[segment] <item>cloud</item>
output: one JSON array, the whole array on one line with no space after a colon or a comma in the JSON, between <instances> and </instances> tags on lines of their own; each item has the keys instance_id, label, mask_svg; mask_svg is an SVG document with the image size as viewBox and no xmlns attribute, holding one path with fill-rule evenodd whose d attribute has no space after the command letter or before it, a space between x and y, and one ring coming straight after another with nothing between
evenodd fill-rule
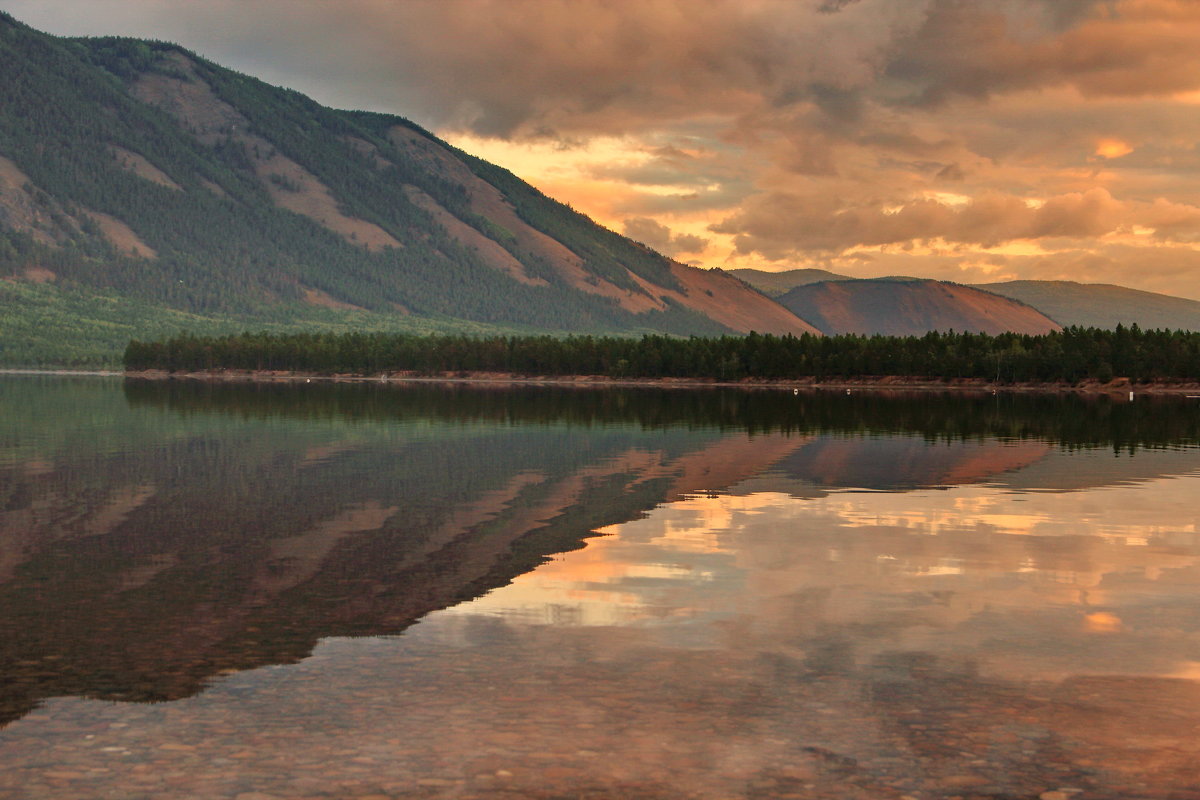
<instances>
[{"instance_id":1,"label":"cloud","mask_svg":"<svg viewBox=\"0 0 1200 800\"><path fill-rule=\"evenodd\" d=\"M281 15L277 4L216 1L255 38L285 61L358 64L355 71L369 78L380 67L373 91L391 91L440 125L461 125L476 133L501 136L611 132L617 126L672 122L696 114L736 114L812 103L826 116L853 120L866 103L939 102L1066 85L1088 96L1159 96L1200 88L1200 7L1184 0L1130 0L1114 3L1062 0L1001 0L985 3L950 0L863 0L844 2L644 0L636 4L553 0L423 0L399 4L377 0L347 0L334 6L311 4ZM175 13L200 25L231 27L211 9Z\"/></svg>"},{"instance_id":2,"label":"cloud","mask_svg":"<svg viewBox=\"0 0 1200 800\"><path fill-rule=\"evenodd\" d=\"M598 0L343 0L337 4L231 0L173 4L152 0L3 0L0 5L32 23L70 32L132 33L170 38L241 65L266 65L273 76L289 75L298 88L363 98L370 106L409 113L436 127L461 126L478 134L509 136L591 134L650 123L670 125L687 118L811 105L828 118L854 120L868 104L945 103L956 97L983 98L1006 92L1069 85L1089 96L1159 96L1200 88L1200 6L1189 0L998 0L988 3L959 0L644 0L633 4Z\"/></svg>"},{"instance_id":3,"label":"cloud","mask_svg":"<svg viewBox=\"0 0 1200 800\"><path fill-rule=\"evenodd\" d=\"M1083 192L1065 194L1037 202L993 192L984 193L958 206L927 197L897 205L865 204L832 208L824 197L772 194L755 197L729 219L711 226L712 232L734 235L739 252L761 252L778 259L808 251L837 252L853 248L935 241L943 243L993 248L1016 241L1096 240L1111 234L1142 232L1158 241L1200 242L1200 207L1160 200L1146 204L1120 202L1102 187Z\"/></svg>"},{"instance_id":4,"label":"cloud","mask_svg":"<svg viewBox=\"0 0 1200 800\"><path fill-rule=\"evenodd\" d=\"M818 13L829 14L838 13L847 6L859 0L825 0L817 9Z\"/></svg>"},{"instance_id":5,"label":"cloud","mask_svg":"<svg viewBox=\"0 0 1200 800\"><path fill-rule=\"evenodd\" d=\"M708 239L693 234L675 234L667 226L645 217L625 219L623 230L625 235L650 247L665 255L674 257L683 254L701 254L708 245Z\"/></svg>"},{"instance_id":6,"label":"cloud","mask_svg":"<svg viewBox=\"0 0 1200 800\"><path fill-rule=\"evenodd\" d=\"M965 3L960 0L937 0L917 31L898 47L888 64L888 74L914 87L913 101L929 104L944 103L956 96L983 98L996 93L1064 85L1073 86L1085 96L1158 96L1200 88L1200 50L1194 45L1200 35L1200 6L1182 2L1124 2L1105 4L1109 13L1100 13L1101 3L1078 3L1071 14L1046 16L1047 6L1036 3ZM1074 22L1059 30L1044 27L1046 19Z\"/></svg>"},{"instance_id":7,"label":"cloud","mask_svg":"<svg viewBox=\"0 0 1200 800\"><path fill-rule=\"evenodd\" d=\"M832 15L819 13L816 2L705 0L644 0L635 4L585 0L347 0L334 4L231 0L176 4L147 0L7 0L2 6L34 24L69 32L135 33L173 39L237 65L269 65L271 76L290 75L289 84L308 91L319 89L325 101L336 78L352 97L369 98L371 107L402 110L435 127L459 126L478 134L508 136L611 132L650 120L671 122L690 116L741 113L763 103L785 104L811 96L812 85L842 88L869 83L876 71L875 54L885 49L894 25L916 25L911 9L924 4L861 0Z\"/></svg>"}]
</instances>

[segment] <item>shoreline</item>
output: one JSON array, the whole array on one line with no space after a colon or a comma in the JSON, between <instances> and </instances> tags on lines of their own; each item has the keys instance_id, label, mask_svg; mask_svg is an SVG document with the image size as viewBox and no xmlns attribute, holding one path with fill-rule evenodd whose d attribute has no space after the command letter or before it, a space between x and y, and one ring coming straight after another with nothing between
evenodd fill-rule
<instances>
[{"instance_id":1,"label":"shoreline","mask_svg":"<svg viewBox=\"0 0 1200 800\"><path fill-rule=\"evenodd\" d=\"M64 376L111 377L122 377L126 374L122 370L92 369L48 368L44 369L30 368L0 368L0 376L7 375L37 376L41 375Z\"/></svg>"},{"instance_id":2,"label":"shoreline","mask_svg":"<svg viewBox=\"0 0 1200 800\"><path fill-rule=\"evenodd\" d=\"M224 370L171 372L161 369L112 373L136 380L179 380L220 382L295 383L300 382L461 384L487 386L553 386L573 388L602 388L606 387L678 389L733 388L743 389L871 391L896 390L925 392L1024 393L1073 394L1118 396L1137 395L1177 395L1200 399L1200 382L1156 382L1136 384L1123 377L1105 384L1091 379L1077 383L1000 383L979 379L929 379L892 376L819 380L814 378L721 380L704 378L613 378L606 376L538 376L483 372L448 372L433 374L401 371L371 375L341 373L333 375L280 370ZM64 374L58 370L46 374Z\"/></svg>"}]
</instances>

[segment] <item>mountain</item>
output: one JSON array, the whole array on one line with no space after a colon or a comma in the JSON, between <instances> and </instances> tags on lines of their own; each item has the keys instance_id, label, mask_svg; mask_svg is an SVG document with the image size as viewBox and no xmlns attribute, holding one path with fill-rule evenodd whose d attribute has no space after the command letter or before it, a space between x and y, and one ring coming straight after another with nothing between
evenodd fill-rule
<instances>
[{"instance_id":1,"label":"mountain","mask_svg":"<svg viewBox=\"0 0 1200 800\"><path fill-rule=\"evenodd\" d=\"M1200 301L1143 291L1110 284L1087 284L1070 281L1019 280L1015 281L970 285L975 288L1021 302L1036 309L1060 325L1113 329L1119 324L1129 325L1136 324L1145 329L1200 330ZM794 288L829 281L850 281L855 279L818 269L797 269L774 272L745 268L728 271L770 297L777 299ZM900 282L911 282L922 279L906 277L883 277L869 280Z\"/></svg>"},{"instance_id":2,"label":"mountain","mask_svg":"<svg viewBox=\"0 0 1200 800\"><path fill-rule=\"evenodd\" d=\"M0 13L0 209L0 300L7 309L0 327L0 362L45 359L83 362L112 358L127 338L186 328L208 332L256 327L345 327L410 330L543 330L711 334L748 331L804 333L815 329L730 275L684 266L606 229L497 166L465 154L399 116L329 109L300 94L224 69L172 44L120 38L66 39L44 35Z\"/></svg>"},{"instance_id":3,"label":"mountain","mask_svg":"<svg viewBox=\"0 0 1200 800\"><path fill-rule=\"evenodd\" d=\"M770 297L777 297L798 286L827 281L850 280L849 277L825 270L812 268L802 268L775 272L771 272L749 268L740 268L727 271Z\"/></svg>"},{"instance_id":4,"label":"mountain","mask_svg":"<svg viewBox=\"0 0 1200 800\"><path fill-rule=\"evenodd\" d=\"M1008 331L1032 334L1046 333L1061 328L1058 324L1034 308L1014 300L964 285L932 280L888 278L884 279L829 281L799 286L777 298L781 304L818 327L825 334L878 334L904 336L921 335L932 330L997 333Z\"/></svg>"},{"instance_id":5,"label":"mountain","mask_svg":"<svg viewBox=\"0 0 1200 800\"><path fill-rule=\"evenodd\" d=\"M975 285L981 289L1017 300L1035 307L1062 325L1112 329L1121 323L1127 327L1135 323L1145 329L1200 330L1200 302L1193 300L1106 284L1086 284L1069 281L1031 281L1027 280Z\"/></svg>"}]
</instances>

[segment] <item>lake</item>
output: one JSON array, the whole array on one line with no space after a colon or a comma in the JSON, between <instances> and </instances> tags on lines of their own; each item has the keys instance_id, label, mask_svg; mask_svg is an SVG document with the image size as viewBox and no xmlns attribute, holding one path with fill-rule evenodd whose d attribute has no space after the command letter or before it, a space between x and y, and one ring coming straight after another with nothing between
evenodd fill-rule
<instances>
[{"instance_id":1,"label":"lake","mask_svg":"<svg viewBox=\"0 0 1200 800\"><path fill-rule=\"evenodd\" d=\"M217 384L7 375L0 389L0 798L894 798L1200 798L1200 401L1194 399L710 390L512 389L406 384Z\"/></svg>"}]
</instances>

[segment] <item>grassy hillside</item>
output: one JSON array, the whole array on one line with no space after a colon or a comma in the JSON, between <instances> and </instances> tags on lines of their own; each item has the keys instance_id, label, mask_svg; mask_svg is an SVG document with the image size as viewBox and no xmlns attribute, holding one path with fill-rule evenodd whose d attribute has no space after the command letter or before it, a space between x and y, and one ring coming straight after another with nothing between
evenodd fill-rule
<instances>
[{"instance_id":1,"label":"grassy hillside","mask_svg":"<svg viewBox=\"0 0 1200 800\"><path fill-rule=\"evenodd\" d=\"M85 287L0 281L0 365L11 367L92 367L121 368L121 353L132 338L151 336L160 339L186 331L202 335L232 334L252 329L280 333L319 330L333 332L359 331L422 334L460 334L485 335L534 331L528 326L487 325L458 319L347 311L307 306L280 306L271 313L252 314L187 312L108 291L97 291Z\"/></svg>"}]
</instances>

